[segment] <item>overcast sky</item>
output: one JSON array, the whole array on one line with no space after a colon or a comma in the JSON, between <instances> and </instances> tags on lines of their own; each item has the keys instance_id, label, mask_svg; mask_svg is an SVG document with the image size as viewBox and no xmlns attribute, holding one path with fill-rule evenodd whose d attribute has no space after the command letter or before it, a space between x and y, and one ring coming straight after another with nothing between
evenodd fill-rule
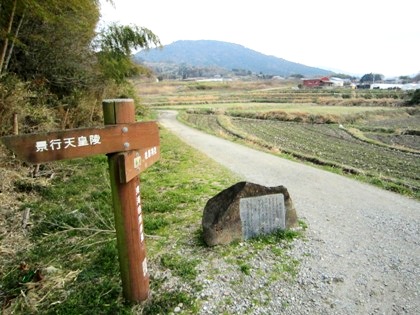
<instances>
[{"instance_id":1,"label":"overcast sky","mask_svg":"<svg viewBox=\"0 0 420 315\"><path fill-rule=\"evenodd\" d=\"M306 65L346 73L360 75L373 72L385 75L386 77L416 74L420 72L420 0L316 0L181 0L114 0L115 7L102 0L102 24L106 22L118 22L122 24L132 24L148 28L160 38L162 44L166 45L178 40L216 40L239 44L256 51Z\"/></svg>"}]
</instances>

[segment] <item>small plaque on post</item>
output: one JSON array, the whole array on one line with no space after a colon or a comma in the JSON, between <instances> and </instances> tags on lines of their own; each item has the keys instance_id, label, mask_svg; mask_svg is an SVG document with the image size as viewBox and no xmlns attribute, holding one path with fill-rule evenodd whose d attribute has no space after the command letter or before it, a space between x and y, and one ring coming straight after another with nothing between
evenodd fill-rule
<instances>
[{"instance_id":1,"label":"small plaque on post","mask_svg":"<svg viewBox=\"0 0 420 315\"><path fill-rule=\"evenodd\" d=\"M284 230L286 227L286 214L284 198L284 194L271 194L257 197L240 198L240 217L242 224L242 233L244 239L249 239L256 236L268 234L280 229Z\"/></svg>"}]
</instances>

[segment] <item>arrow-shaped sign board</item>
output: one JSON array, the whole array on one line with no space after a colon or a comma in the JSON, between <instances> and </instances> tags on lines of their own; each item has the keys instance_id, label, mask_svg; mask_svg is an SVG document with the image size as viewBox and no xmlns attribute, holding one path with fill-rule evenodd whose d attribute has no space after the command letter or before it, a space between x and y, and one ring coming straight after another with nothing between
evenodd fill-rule
<instances>
[{"instance_id":1,"label":"arrow-shaped sign board","mask_svg":"<svg viewBox=\"0 0 420 315\"><path fill-rule=\"evenodd\" d=\"M27 162L36 164L37 163L48 162L58 160L85 157L93 155L144 149L151 148L155 148L159 146L159 131L156 122L137 122L128 124L111 125L100 128L91 128L71 129L53 132L12 136L8 136L1 138L5 145L10 149L21 159Z\"/></svg>"},{"instance_id":2,"label":"arrow-shaped sign board","mask_svg":"<svg viewBox=\"0 0 420 315\"><path fill-rule=\"evenodd\" d=\"M160 156L160 150L159 146L154 146L149 148L119 153L118 164L119 162L120 180L121 183L127 183L136 176L137 176L143 171L159 160Z\"/></svg>"}]
</instances>

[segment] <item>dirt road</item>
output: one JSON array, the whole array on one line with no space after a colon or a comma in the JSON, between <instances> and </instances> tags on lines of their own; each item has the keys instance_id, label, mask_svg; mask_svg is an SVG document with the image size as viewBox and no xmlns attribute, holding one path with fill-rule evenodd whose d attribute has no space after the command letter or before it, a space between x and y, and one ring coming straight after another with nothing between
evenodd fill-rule
<instances>
[{"instance_id":1,"label":"dirt road","mask_svg":"<svg viewBox=\"0 0 420 315\"><path fill-rule=\"evenodd\" d=\"M295 283L289 288L291 292L279 294L279 299L287 297L289 306L284 309L284 313L291 314L420 314L420 239L419 235L420 209L420 202L337 175L308 166L283 159L203 133L183 125L176 120L176 113L171 111L160 112L159 122L187 143L249 181L268 186L283 185L287 187L295 204L298 214L308 225L308 240L296 244L292 252L301 262L300 272Z\"/></svg>"}]
</instances>

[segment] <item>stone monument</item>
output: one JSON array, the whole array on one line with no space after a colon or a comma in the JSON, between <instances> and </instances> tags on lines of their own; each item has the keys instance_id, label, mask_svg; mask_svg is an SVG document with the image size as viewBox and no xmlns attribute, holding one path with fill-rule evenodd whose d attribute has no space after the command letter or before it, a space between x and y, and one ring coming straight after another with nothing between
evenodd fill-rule
<instances>
[{"instance_id":1,"label":"stone monument","mask_svg":"<svg viewBox=\"0 0 420 315\"><path fill-rule=\"evenodd\" d=\"M248 182L240 182L224 190L209 200L204 209L202 222L204 239L207 245L212 246L220 244L227 244L236 240L240 241L245 240L261 235L268 234L280 229L285 230L293 227L297 225L297 214L287 189L283 186L268 187Z\"/></svg>"}]
</instances>

